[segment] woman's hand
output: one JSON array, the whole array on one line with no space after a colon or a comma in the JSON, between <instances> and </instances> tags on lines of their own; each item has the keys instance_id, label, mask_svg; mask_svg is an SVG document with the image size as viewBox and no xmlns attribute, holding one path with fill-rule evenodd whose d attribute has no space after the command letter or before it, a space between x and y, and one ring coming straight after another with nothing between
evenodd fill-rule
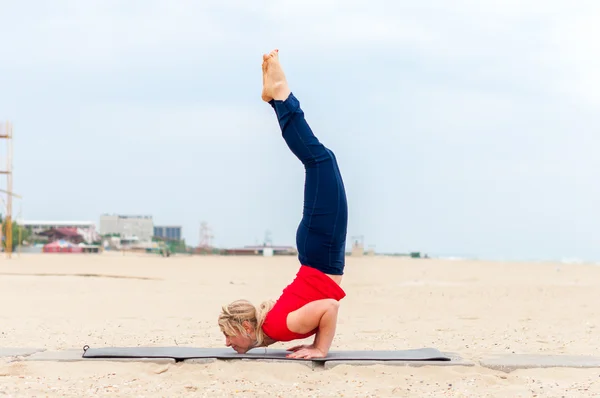
<instances>
[{"instance_id":1,"label":"woman's hand","mask_svg":"<svg viewBox=\"0 0 600 398\"><path fill-rule=\"evenodd\" d=\"M285 356L288 358L304 359L317 358L323 358L328 354L322 351L314 346L314 344L309 345L301 345L292 347L287 350L293 352Z\"/></svg>"}]
</instances>

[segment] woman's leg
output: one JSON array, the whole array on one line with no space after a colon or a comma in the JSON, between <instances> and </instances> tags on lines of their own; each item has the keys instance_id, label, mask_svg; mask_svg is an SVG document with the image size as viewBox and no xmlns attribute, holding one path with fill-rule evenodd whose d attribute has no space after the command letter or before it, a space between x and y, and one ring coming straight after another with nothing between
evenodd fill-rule
<instances>
[{"instance_id":1,"label":"woman's leg","mask_svg":"<svg viewBox=\"0 0 600 398\"><path fill-rule=\"evenodd\" d=\"M323 145L313 133L306 120L297 98L291 92L285 101L273 99L269 101L276 113L283 137L290 149L303 164L305 168L305 182L303 216L297 231L296 240L300 263L319 269L326 274L343 275L344 270L348 212L345 189L340 171L334 153Z\"/></svg>"}]
</instances>

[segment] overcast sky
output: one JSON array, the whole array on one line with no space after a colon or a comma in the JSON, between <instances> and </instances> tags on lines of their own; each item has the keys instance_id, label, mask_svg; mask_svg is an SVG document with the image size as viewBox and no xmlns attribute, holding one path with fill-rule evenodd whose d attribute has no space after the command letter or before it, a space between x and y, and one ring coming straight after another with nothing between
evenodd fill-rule
<instances>
[{"instance_id":1,"label":"overcast sky","mask_svg":"<svg viewBox=\"0 0 600 398\"><path fill-rule=\"evenodd\" d=\"M433 255L505 259L551 259L574 258L600 261L600 134L600 50L600 2L539 0L368 1L105 1L0 1L0 118L14 123L14 191L25 198L13 206L26 219L96 221L102 213L152 214L156 224L181 224L188 244L197 245L201 220L212 226L216 245L230 247L261 242L268 229L275 244L292 245L301 215L304 169L283 143L272 108L260 100L262 53L278 48L292 88L317 136L337 154L347 189L350 210L348 240L363 234L366 244L384 252L424 251Z\"/></svg>"}]
</instances>

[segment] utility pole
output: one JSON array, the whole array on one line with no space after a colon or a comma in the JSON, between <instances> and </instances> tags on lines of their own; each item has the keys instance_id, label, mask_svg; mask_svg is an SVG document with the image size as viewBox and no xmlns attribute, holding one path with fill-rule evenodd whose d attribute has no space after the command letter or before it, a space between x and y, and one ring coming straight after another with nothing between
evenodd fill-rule
<instances>
[{"instance_id":1,"label":"utility pole","mask_svg":"<svg viewBox=\"0 0 600 398\"><path fill-rule=\"evenodd\" d=\"M12 232L12 199L13 195L12 188L12 140L13 136L12 125L10 122L6 122L3 131L0 131L0 139L7 139L7 163L6 170L0 170L0 174L5 174L7 178L7 185L6 192L7 196L6 207L6 216L4 219L4 224L6 225L5 250L7 258L10 259L12 254L12 245L13 239Z\"/></svg>"}]
</instances>

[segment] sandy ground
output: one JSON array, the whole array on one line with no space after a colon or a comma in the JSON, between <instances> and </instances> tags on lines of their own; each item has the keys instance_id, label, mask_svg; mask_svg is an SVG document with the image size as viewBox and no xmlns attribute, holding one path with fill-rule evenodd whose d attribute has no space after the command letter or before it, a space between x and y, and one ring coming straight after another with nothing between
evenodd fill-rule
<instances>
[{"instance_id":1,"label":"sandy ground","mask_svg":"<svg viewBox=\"0 0 600 398\"><path fill-rule=\"evenodd\" d=\"M343 286L348 296L343 300L337 334L332 349L404 349L430 346L474 360L493 353L600 354L600 266L423 260L375 257L349 258ZM277 297L298 269L295 257L160 257L137 255L67 255L15 255L12 260L0 259L0 347L43 347L47 350L105 346L180 345L217 348L225 343L216 323L220 305L241 297L256 301ZM510 397L525 396L576 397L600 395L600 369L537 369L516 371L508 374L479 367L447 367L339 366L330 370L312 370L304 365L249 362L220 362L202 365L98 362L80 363L14 362L0 359L0 396L147 396L151 397L196 396L254 396L285 397L306 396L331 397L401 396ZM273 348L287 348L291 344L276 344Z\"/></svg>"}]
</instances>

